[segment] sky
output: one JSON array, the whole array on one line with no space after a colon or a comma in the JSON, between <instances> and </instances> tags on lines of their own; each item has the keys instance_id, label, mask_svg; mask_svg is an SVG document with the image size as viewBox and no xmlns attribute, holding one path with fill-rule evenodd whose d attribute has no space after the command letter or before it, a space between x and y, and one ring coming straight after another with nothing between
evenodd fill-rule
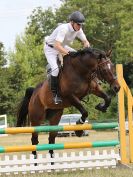
<instances>
[{"instance_id":1,"label":"sky","mask_svg":"<svg viewBox=\"0 0 133 177\"><path fill-rule=\"evenodd\" d=\"M31 13L33 9L40 6L46 9L49 7L56 8L60 7L61 3L61 1L59 0L0 0L0 40L4 45L6 51L14 49L15 39L17 35L19 35L23 34L27 23L27 18Z\"/></svg>"}]
</instances>

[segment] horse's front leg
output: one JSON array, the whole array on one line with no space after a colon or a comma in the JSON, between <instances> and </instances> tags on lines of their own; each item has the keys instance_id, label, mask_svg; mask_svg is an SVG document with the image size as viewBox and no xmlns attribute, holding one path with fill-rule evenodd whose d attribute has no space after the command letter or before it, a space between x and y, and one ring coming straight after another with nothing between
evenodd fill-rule
<instances>
[{"instance_id":1,"label":"horse's front leg","mask_svg":"<svg viewBox=\"0 0 133 177\"><path fill-rule=\"evenodd\" d=\"M41 113L41 109L40 111L38 107L37 107L38 105L35 107L38 109L34 109L34 111L32 113L30 112L29 116L31 124L32 127L36 126L40 126L42 121L42 119L44 116L44 111L43 109ZM33 132L35 133L32 133L32 135L31 139L32 145L38 145L39 143L38 137L38 133L37 132ZM34 154L34 159L37 159L37 151L32 151L33 156ZM37 165L36 162L35 165Z\"/></svg>"},{"instance_id":2,"label":"horse's front leg","mask_svg":"<svg viewBox=\"0 0 133 177\"><path fill-rule=\"evenodd\" d=\"M100 103L97 105L96 105L95 109L100 110L98 111L106 112L107 109L110 105L111 101L111 97L108 95L106 95L108 94L104 92L98 83L97 83L95 87L96 88L92 90L92 94L93 94L99 97L104 99L104 102Z\"/></svg>"},{"instance_id":3,"label":"horse's front leg","mask_svg":"<svg viewBox=\"0 0 133 177\"><path fill-rule=\"evenodd\" d=\"M75 123L77 124L81 124L85 123L86 118L88 117L88 113L83 106L80 101L79 98L78 98L74 95L72 95L70 99L71 100L71 104L77 108L79 110L82 115L80 119ZM77 130L79 131L75 131L76 136L81 137L83 135L84 131L82 130Z\"/></svg>"}]
</instances>

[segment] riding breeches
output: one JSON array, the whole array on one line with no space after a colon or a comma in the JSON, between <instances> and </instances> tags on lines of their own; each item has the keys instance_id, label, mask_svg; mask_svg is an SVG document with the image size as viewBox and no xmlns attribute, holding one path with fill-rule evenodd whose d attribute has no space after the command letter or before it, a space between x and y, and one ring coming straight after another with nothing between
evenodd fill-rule
<instances>
[{"instance_id":1,"label":"riding breeches","mask_svg":"<svg viewBox=\"0 0 133 177\"><path fill-rule=\"evenodd\" d=\"M52 71L51 74L53 76L58 76L59 70L57 63L57 59L58 55L59 52L53 48L52 48L45 44L44 49L44 51L47 61L50 65Z\"/></svg>"},{"instance_id":2,"label":"riding breeches","mask_svg":"<svg viewBox=\"0 0 133 177\"><path fill-rule=\"evenodd\" d=\"M44 51L47 61L50 65L52 71L51 74L53 76L58 76L59 70L57 63L58 56L59 52L55 49L51 47L46 44L45 43L44 50ZM76 51L74 49L68 46L65 46L63 47L70 51Z\"/></svg>"}]
</instances>

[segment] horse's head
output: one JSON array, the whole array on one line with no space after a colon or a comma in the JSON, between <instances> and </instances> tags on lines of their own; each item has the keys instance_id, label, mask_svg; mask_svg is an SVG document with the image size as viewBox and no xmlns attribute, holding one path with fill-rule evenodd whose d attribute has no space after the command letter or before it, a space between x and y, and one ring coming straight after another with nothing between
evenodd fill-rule
<instances>
[{"instance_id":1,"label":"horse's head","mask_svg":"<svg viewBox=\"0 0 133 177\"><path fill-rule=\"evenodd\" d=\"M114 91L116 93L120 90L120 86L117 79L115 75L115 70L114 66L109 57L110 57L111 53L111 51L105 54L106 53L103 53L99 54L98 63L97 75L99 79L108 83Z\"/></svg>"},{"instance_id":2,"label":"horse's head","mask_svg":"<svg viewBox=\"0 0 133 177\"><path fill-rule=\"evenodd\" d=\"M106 54L105 52L98 49L92 48L86 48L82 50L80 50L77 52L75 52L71 53L71 57L70 58L73 64L76 71L80 73L80 75L81 75L86 78L90 81L97 76L100 80L105 81L109 84L116 93L119 91L120 87L120 86L114 73L115 70L113 65L110 59L109 58L111 53L110 52ZM65 63L68 62L68 59L67 59Z\"/></svg>"}]
</instances>

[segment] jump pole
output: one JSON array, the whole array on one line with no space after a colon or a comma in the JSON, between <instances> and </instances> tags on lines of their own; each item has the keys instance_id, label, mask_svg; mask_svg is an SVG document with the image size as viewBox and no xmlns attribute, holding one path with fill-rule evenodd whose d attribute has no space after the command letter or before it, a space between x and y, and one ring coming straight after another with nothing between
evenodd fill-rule
<instances>
[{"instance_id":1,"label":"jump pole","mask_svg":"<svg viewBox=\"0 0 133 177\"><path fill-rule=\"evenodd\" d=\"M102 141L86 142L69 143L59 144L50 144L34 145L17 146L0 146L0 153L16 152L27 151L36 151L53 150L69 149L88 148L103 147L107 147L119 145L119 141L117 140L112 140L110 141Z\"/></svg>"},{"instance_id":2,"label":"jump pole","mask_svg":"<svg viewBox=\"0 0 133 177\"><path fill-rule=\"evenodd\" d=\"M110 123L94 123L90 124L76 125L71 125L59 126L61 125L53 126L41 126L29 127L25 127L9 128L1 128L0 130L0 134L10 134L27 133L42 132L46 132L63 131L69 131L86 130L90 130L94 129L92 130L103 129L110 129L118 127L118 123L117 122L114 122Z\"/></svg>"}]
</instances>

